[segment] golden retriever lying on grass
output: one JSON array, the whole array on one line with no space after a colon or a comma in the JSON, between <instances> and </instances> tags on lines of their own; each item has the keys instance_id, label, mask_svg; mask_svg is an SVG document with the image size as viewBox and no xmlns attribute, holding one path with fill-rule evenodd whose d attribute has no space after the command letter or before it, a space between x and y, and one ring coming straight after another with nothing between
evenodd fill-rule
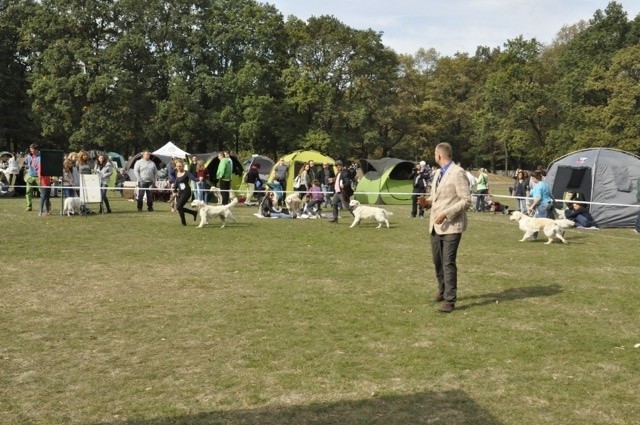
<instances>
[{"instance_id":1,"label":"golden retriever lying on grass","mask_svg":"<svg viewBox=\"0 0 640 425\"><path fill-rule=\"evenodd\" d=\"M550 244L555 238L566 244L567 240L563 236L564 230L572 227L576 224L572 221L567 219L559 219L555 220L547 218L540 218L530 217L518 211L516 211L511 214L510 220L514 220L518 222L520 230L526 233L520 241L525 241L532 238L535 232L542 232L548 237L548 241L544 244Z\"/></svg>"}]
</instances>

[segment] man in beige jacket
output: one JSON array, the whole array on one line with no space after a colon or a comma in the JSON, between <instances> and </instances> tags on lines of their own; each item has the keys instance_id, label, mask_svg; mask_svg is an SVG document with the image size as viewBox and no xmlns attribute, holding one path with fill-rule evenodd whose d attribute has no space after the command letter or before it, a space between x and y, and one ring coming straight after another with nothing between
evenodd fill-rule
<instances>
[{"instance_id":1,"label":"man in beige jacket","mask_svg":"<svg viewBox=\"0 0 640 425\"><path fill-rule=\"evenodd\" d=\"M461 240L462 232L467 228L467 220L466 211L471 203L471 196L465 170L452 162L452 146L447 143L441 143L436 146L434 155L436 163L442 168L434 174L434 183L430 197L427 202L431 204L429 227L433 261L438 285L438 291L434 300L443 303L439 309L440 312L448 313L454 310L457 297L457 266L456 262L457 250Z\"/></svg>"}]
</instances>

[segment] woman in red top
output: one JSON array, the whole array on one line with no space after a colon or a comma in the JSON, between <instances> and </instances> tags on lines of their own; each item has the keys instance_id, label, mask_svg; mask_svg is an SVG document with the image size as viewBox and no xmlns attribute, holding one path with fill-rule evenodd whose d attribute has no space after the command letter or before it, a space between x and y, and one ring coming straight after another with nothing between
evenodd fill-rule
<instances>
[{"instance_id":1,"label":"woman in red top","mask_svg":"<svg viewBox=\"0 0 640 425\"><path fill-rule=\"evenodd\" d=\"M209 179L209 173L204 163L202 160L198 160L196 166L196 176L197 180L196 187L196 199L200 200L206 203L208 202L208 192L207 183Z\"/></svg>"},{"instance_id":2,"label":"woman in red top","mask_svg":"<svg viewBox=\"0 0 640 425\"><path fill-rule=\"evenodd\" d=\"M38 172L39 177L40 193L40 203L39 216L50 215L51 204L50 200L51 188L52 179L51 176L45 176L41 175L41 167L39 167Z\"/></svg>"}]
</instances>

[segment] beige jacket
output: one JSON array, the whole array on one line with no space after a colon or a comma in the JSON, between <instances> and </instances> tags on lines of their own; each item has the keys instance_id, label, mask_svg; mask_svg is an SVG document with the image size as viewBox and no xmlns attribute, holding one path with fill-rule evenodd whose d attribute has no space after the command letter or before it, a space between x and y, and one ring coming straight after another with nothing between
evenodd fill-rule
<instances>
[{"instance_id":1,"label":"beige jacket","mask_svg":"<svg viewBox=\"0 0 640 425\"><path fill-rule=\"evenodd\" d=\"M429 226L429 234L435 229L436 234L447 234L462 233L467 228L467 218L466 211L471 204L471 195L465 170L453 162L438 184L441 170L435 173L433 181L433 185L429 199L432 205L431 208ZM439 225L434 223L434 219L440 212L444 212L446 216L445 221Z\"/></svg>"}]
</instances>

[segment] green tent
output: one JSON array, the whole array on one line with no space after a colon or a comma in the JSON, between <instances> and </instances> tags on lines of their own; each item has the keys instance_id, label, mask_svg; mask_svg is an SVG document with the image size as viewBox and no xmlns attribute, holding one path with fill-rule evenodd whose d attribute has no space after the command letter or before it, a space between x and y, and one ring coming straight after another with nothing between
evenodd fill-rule
<instances>
[{"instance_id":1,"label":"green tent","mask_svg":"<svg viewBox=\"0 0 640 425\"><path fill-rule=\"evenodd\" d=\"M287 192L292 192L293 190L294 181L295 177L304 164L312 160L315 162L314 169L317 173L320 171L324 162L334 166L335 162L332 158L314 150L298 150L288 154L283 157L288 167L288 171L286 183ZM278 164L277 161L269 176L269 181L272 181L274 176L275 168Z\"/></svg>"},{"instance_id":2,"label":"green tent","mask_svg":"<svg viewBox=\"0 0 640 425\"><path fill-rule=\"evenodd\" d=\"M362 203L371 204L377 204L400 205L411 203L412 189L412 180L410 176L415 166L414 162L393 158L383 158L378 160L368 159L362 159L360 163L363 175L359 181L354 196L355 199Z\"/></svg>"}]
</instances>

